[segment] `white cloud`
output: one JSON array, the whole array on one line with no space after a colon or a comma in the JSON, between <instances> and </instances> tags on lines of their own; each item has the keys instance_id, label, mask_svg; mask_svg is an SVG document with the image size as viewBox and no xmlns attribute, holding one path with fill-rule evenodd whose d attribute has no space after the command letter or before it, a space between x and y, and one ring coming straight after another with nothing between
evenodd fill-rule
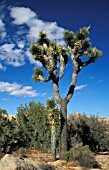
<instances>
[{"instance_id":1,"label":"white cloud","mask_svg":"<svg viewBox=\"0 0 109 170\"><path fill-rule=\"evenodd\" d=\"M6 36L8 34L4 31L5 32L1 32L0 35L3 40Z\"/></svg>"},{"instance_id":2,"label":"white cloud","mask_svg":"<svg viewBox=\"0 0 109 170\"><path fill-rule=\"evenodd\" d=\"M36 14L32 11L31 10L31 9L23 7L14 7L12 8L11 9L11 14L10 12L11 17L15 19L13 22L14 24L21 25L25 23L31 22L29 21L32 20L35 16L36 18Z\"/></svg>"},{"instance_id":3,"label":"white cloud","mask_svg":"<svg viewBox=\"0 0 109 170\"><path fill-rule=\"evenodd\" d=\"M14 44L5 44L1 46L0 49L1 50L5 51L6 52L10 53L15 46Z\"/></svg>"},{"instance_id":4,"label":"white cloud","mask_svg":"<svg viewBox=\"0 0 109 170\"><path fill-rule=\"evenodd\" d=\"M6 35L5 25L3 21L2 20L1 18L0 20L0 36L2 39L6 37L7 33Z\"/></svg>"},{"instance_id":5,"label":"white cloud","mask_svg":"<svg viewBox=\"0 0 109 170\"><path fill-rule=\"evenodd\" d=\"M5 29L5 25L2 20L1 18L0 21L0 31L4 31Z\"/></svg>"},{"instance_id":6,"label":"white cloud","mask_svg":"<svg viewBox=\"0 0 109 170\"><path fill-rule=\"evenodd\" d=\"M32 42L36 42L36 40L41 30L45 30L47 33L48 38L55 40L59 43L63 45L65 45L63 39L64 28L58 26L56 22L48 22L44 21L39 18L38 17L36 13L29 8L23 7L9 7L8 10L10 10L10 16L7 16L1 17L0 22L0 30L1 28L0 34L2 38L2 40L5 36L4 42L5 43L0 46L0 62L1 60L0 70L5 70L7 65L11 65L15 67L19 67L25 64L26 64L26 60L27 58L30 62L30 64L34 64L38 66L38 67L42 67L42 65L39 61L35 61L29 51L29 48ZM13 19L12 23L10 23L10 30L15 28L13 36L12 34L6 34L6 29L7 23L5 23L5 19L6 17L10 17ZM11 28L11 25L13 26L14 23L14 27ZM9 30L8 33L10 32Z\"/></svg>"},{"instance_id":7,"label":"white cloud","mask_svg":"<svg viewBox=\"0 0 109 170\"><path fill-rule=\"evenodd\" d=\"M87 87L89 85L85 84L87 85L83 85L77 86L76 85L75 90L80 90Z\"/></svg>"},{"instance_id":8,"label":"white cloud","mask_svg":"<svg viewBox=\"0 0 109 170\"><path fill-rule=\"evenodd\" d=\"M34 97L38 96L38 92L37 94L36 91L31 88L33 87L29 86L24 86L20 84L15 83L1 82L0 83L0 92L6 92L10 95L20 97Z\"/></svg>"},{"instance_id":9,"label":"white cloud","mask_svg":"<svg viewBox=\"0 0 109 170\"><path fill-rule=\"evenodd\" d=\"M29 31L27 35L28 38L32 41L32 40L36 40L36 36L37 38L39 34L39 31L43 30L47 32L48 38L52 39L53 41L54 39L61 43L63 43L62 39L63 39L64 28L57 26L57 23L55 22L48 22L38 19L37 14L30 9L29 8L21 7L13 7L12 9L11 7L11 11L10 14L13 19L14 19L13 23L17 25L20 25L25 24L29 27Z\"/></svg>"},{"instance_id":10,"label":"white cloud","mask_svg":"<svg viewBox=\"0 0 109 170\"><path fill-rule=\"evenodd\" d=\"M25 45L25 42L21 41L20 40L17 44L20 49L23 49Z\"/></svg>"},{"instance_id":11,"label":"white cloud","mask_svg":"<svg viewBox=\"0 0 109 170\"><path fill-rule=\"evenodd\" d=\"M65 30L61 27L57 26L57 23L55 22L46 22L38 19L34 19L29 23L26 24L30 27L30 28L29 32L27 36L31 41L37 40L36 39L38 36L40 31L42 30L46 31L48 38L52 40L57 40L58 43L63 44L65 45L63 39L64 32Z\"/></svg>"},{"instance_id":12,"label":"white cloud","mask_svg":"<svg viewBox=\"0 0 109 170\"><path fill-rule=\"evenodd\" d=\"M9 65L13 65L14 67L18 67L24 65L25 63L23 53L24 52L20 49L15 48L15 44L11 43L13 44L5 44L1 46L0 47L0 60L5 61L5 63Z\"/></svg>"},{"instance_id":13,"label":"white cloud","mask_svg":"<svg viewBox=\"0 0 109 170\"><path fill-rule=\"evenodd\" d=\"M1 64L0 65L0 70L1 70L5 71L6 69L6 67Z\"/></svg>"}]
</instances>

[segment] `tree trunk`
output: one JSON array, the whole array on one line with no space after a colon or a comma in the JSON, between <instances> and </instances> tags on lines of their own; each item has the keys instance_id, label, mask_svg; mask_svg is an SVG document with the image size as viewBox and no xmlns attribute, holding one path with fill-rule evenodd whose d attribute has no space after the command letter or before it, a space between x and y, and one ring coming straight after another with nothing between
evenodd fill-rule
<instances>
[{"instance_id":1,"label":"tree trunk","mask_svg":"<svg viewBox=\"0 0 109 170\"><path fill-rule=\"evenodd\" d=\"M52 160L55 161L56 161L56 129L55 125L52 125L51 130L51 150Z\"/></svg>"},{"instance_id":2,"label":"tree trunk","mask_svg":"<svg viewBox=\"0 0 109 170\"><path fill-rule=\"evenodd\" d=\"M60 109L61 113L60 112L61 116L60 114L61 120L61 127L60 142L60 159L64 159L64 154L67 150L67 103L63 100L60 105Z\"/></svg>"}]
</instances>

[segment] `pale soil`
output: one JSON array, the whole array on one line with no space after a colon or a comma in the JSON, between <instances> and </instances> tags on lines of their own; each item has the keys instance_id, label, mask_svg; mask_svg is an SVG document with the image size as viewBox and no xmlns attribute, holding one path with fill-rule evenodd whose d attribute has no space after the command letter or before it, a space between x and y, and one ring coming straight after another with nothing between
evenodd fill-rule
<instances>
[{"instance_id":1,"label":"pale soil","mask_svg":"<svg viewBox=\"0 0 109 170\"><path fill-rule=\"evenodd\" d=\"M88 170L87 168L81 167L80 167L78 162L68 162L60 160L58 160L54 162L53 162L51 158L51 154L47 153L43 153L39 151L35 150L30 150L28 149L26 153L26 158L24 158L25 162L26 160L27 162L32 164L37 167L37 165L41 165L39 166L43 168L46 170ZM99 164L101 166L97 169L92 169L95 170L101 169L104 170L109 170L109 153L105 153L103 156L103 152L102 154L97 154L96 156L96 160ZM19 152L19 157L22 157L22 154L21 156ZM14 152L13 154L15 154ZM58 155L57 157L59 157Z\"/></svg>"},{"instance_id":2,"label":"pale soil","mask_svg":"<svg viewBox=\"0 0 109 170\"><path fill-rule=\"evenodd\" d=\"M109 153L107 154L105 154L101 153L103 154L98 154L96 155L96 159L99 164L103 170L109 170Z\"/></svg>"},{"instance_id":3,"label":"pale soil","mask_svg":"<svg viewBox=\"0 0 109 170\"><path fill-rule=\"evenodd\" d=\"M50 169L57 170L87 170L87 168L84 168L80 167L78 162L68 162L60 160L55 161L53 162L51 158L51 154L46 153L42 153L39 151L29 151L27 158L25 158L26 161L34 165L34 166L41 165L41 167L47 170L49 169L52 170Z\"/></svg>"}]
</instances>

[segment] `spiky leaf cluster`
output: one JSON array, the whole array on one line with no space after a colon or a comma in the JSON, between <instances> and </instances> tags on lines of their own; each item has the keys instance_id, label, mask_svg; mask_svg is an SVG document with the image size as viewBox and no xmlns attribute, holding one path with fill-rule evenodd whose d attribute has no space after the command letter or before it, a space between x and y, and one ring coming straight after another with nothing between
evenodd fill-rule
<instances>
[{"instance_id":1,"label":"spiky leaf cluster","mask_svg":"<svg viewBox=\"0 0 109 170\"><path fill-rule=\"evenodd\" d=\"M49 48L48 49L51 56L57 56L58 55L57 52L57 45L55 41L51 41L50 44Z\"/></svg>"},{"instance_id":2,"label":"spiky leaf cluster","mask_svg":"<svg viewBox=\"0 0 109 170\"><path fill-rule=\"evenodd\" d=\"M49 97L46 101L46 106L49 110L50 107L52 109L56 107L56 103L54 99L50 98Z\"/></svg>"},{"instance_id":3,"label":"spiky leaf cluster","mask_svg":"<svg viewBox=\"0 0 109 170\"><path fill-rule=\"evenodd\" d=\"M30 48L30 51L36 60L40 60L40 59L42 55L42 48L37 44L32 44Z\"/></svg>"},{"instance_id":4,"label":"spiky leaf cluster","mask_svg":"<svg viewBox=\"0 0 109 170\"><path fill-rule=\"evenodd\" d=\"M88 51L88 55L89 53L90 57L95 58L100 58L102 55L102 51L101 51L96 48L89 48Z\"/></svg>"},{"instance_id":5,"label":"spiky leaf cluster","mask_svg":"<svg viewBox=\"0 0 109 170\"><path fill-rule=\"evenodd\" d=\"M46 33L45 31L40 31L39 35L39 39L38 37L37 41L39 45L43 45L43 43L47 44L48 47L50 43L50 40L47 38Z\"/></svg>"},{"instance_id":6,"label":"spiky leaf cluster","mask_svg":"<svg viewBox=\"0 0 109 170\"><path fill-rule=\"evenodd\" d=\"M82 49L86 49L90 47L91 45L90 39L89 38L85 38L82 42Z\"/></svg>"},{"instance_id":7,"label":"spiky leaf cluster","mask_svg":"<svg viewBox=\"0 0 109 170\"><path fill-rule=\"evenodd\" d=\"M75 40L84 40L87 36L89 33L89 31L88 31L90 27L84 27L79 30L81 31L78 31L75 35Z\"/></svg>"},{"instance_id":8,"label":"spiky leaf cluster","mask_svg":"<svg viewBox=\"0 0 109 170\"><path fill-rule=\"evenodd\" d=\"M69 45L72 47L74 42L73 43L74 33L72 31L66 30L64 34L64 39L68 44Z\"/></svg>"},{"instance_id":9,"label":"spiky leaf cluster","mask_svg":"<svg viewBox=\"0 0 109 170\"><path fill-rule=\"evenodd\" d=\"M58 45L54 42L52 42L49 47L49 52L53 57L53 55L58 56L59 54L59 52L60 54L62 50L62 46L60 45Z\"/></svg>"},{"instance_id":10,"label":"spiky leaf cluster","mask_svg":"<svg viewBox=\"0 0 109 170\"><path fill-rule=\"evenodd\" d=\"M50 48L49 46L49 50L51 54L51 55L55 56L59 56L61 54L64 59L65 65L67 64L68 60L68 54L66 48L65 48L61 45L53 43L54 44L51 44ZM60 63L60 60L59 61Z\"/></svg>"},{"instance_id":11,"label":"spiky leaf cluster","mask_svg":"<svg viewBox=\"0 0 109 170\"><path fill-rule=\"evenodd\" d=\"M54 123L52 124L57 125L59 124L59 111L55 102L54 99L49 98L48 100L47 98L46 105L48 113L48 116L50 124Z\"/></svg>"},{"instance_id":12,"label":"spiky leaf cluster","mask_svg":"<svg viewBox=\"0 0 109 170\"><path fill-rule=\"evenodd\" d=\"M34 68L34 71L35 75L39 75L43 76L43 71L42 70L38 68Z\"/></svg>"},{"instance_id":13,"label":"spiky leaf cluster","mask_svg":"<svg viewBox=\"0 0 109 170\"><path fill-rule=\"evenodd\" d=\"M68 45L73 49L75 49L75 53L77 54L78 53L81 55L89 55L89 57L98 58L102 56L102 52L99 50L95 48L90 48L91 46L90 38L88 37L87 37L89 33L90 25L89 27L85 27L81 28L78 32L74 33L70 31L66 30L64 36L64 38Z\"/></svg>"},{"instance_id":14,"label":"spiky leaf cluster","mask_svg":"<svg viewBox=\"0 0 109 170\"><path fill-rule=\"evenodd\" d=\"M56 60L56 57L60 63L59 55L61 54L64 59L65 65L67 64L68 60L68 53L66 49L67 48L65 48L61 45L57 44L54 42L52 42L51 45L50 45L48 50L49 50L50 55L54 56ZM58 55L58 59L57 57Z\"/></svg>"},{"instance_id":15,"label":"spiky leaf cluster","mask_svg":"<svg viewBox=\"0 0 109 170\"><path fill-rule=\"evenodd\" d=\"M79 42L79 47L76 48L79 49L84 49L90 47L91 43L90 44L90 40L91 39L87 38L87 36L89 33L89 31L88 31L90 27L85 27L81 28L78 32L74 33L71 31L66 30L64 34L64 39L71 48L74 48L75 44L77 47Z\"/></svg>"},{"instance_id":16,"label":"spiky leaf cluster","mask_svg":"<svg viewBox=\"0 0 109 170\"><path fill-rule=\"evenodd\" d=\"M34 75L32 76L32 80L37 82L40 81L40 75L42 78L43 74L43 71L42 70L38 68L34 68Z\"/></svg>"}]
</instances>

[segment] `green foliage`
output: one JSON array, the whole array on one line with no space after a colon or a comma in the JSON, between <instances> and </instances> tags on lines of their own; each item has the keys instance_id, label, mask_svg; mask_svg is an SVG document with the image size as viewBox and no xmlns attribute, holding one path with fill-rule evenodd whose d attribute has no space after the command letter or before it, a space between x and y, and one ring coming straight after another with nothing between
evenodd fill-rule
<instances>
[{"instance_id":1,"label":"green foliage","mask_svg":"<svg viewBox=\"0 0 109 170\"><path fill-rule=\"evenodd\" d=\"M88 145L93 152L96 152L109 150L109 137L106 132L106 125L98 120L98 117L92 116L89 118L85 116L87 115L78 115L77 118L74 114L74 116L71 116L68 120L68 126L69 142L69 146L71 147L77 145L78 143L84 146L84 145Z\"/></svg>"},{"instance_id":2,"label":"green foliage","mask_svg":"<svg viewBox=\"0 0 109 170\"><path fill-rule=\"evenodd\" d=\"M19 123L19 128L21 132L24 143L28 145L28 147L34 148L35 149L39 149L45 151L47 151L49 149L50 145L50 128L48 119L47 114L47 113L44 106L40 103L30 102L26 109L25 106L21 113L21 106L19 111L19 108L18 110L17 119L20 124ZM22 131L23 129L23 133Z\"/></svg>"},{"instance_id":3,"label":"green foliage","mask_svg":"<svg viewBox=\"0 0 109 170\"><path fill-rule=\"evenodd\" d=\"M47 109L53 109L57 106L55 100L51 98L48 98L46 101L46 105Z\"/></svg>"},{"instance_id":4,"label":"green foliage","mask_svg":"<svg viewBox=\"0 0 109 170\"><path fill-rule=\"evenodd\" d=\"M15 118L12 118L12 120L9 120L6 115L7 115L9 114L5 111L4 113L4 110L0 109L0 148L2 153L11 153L12 151L12 150L16 149L19 142L18 130L16 120Z\"/></svg>"},{"instance_id":5,"label":"green foliage","mask_svg":"<svg viewBox=\"0 0 109 170\"><path fill-rule=\"evenodd\" d=\"M56 104L54 100L49 98L46 102L46 108L43 104L39 103L31 102L27 105L20 105L17 109L17 113L18 111L16 118L12 118L10 121L8 118L8 113L4 110L0 109L0 147L3 153L9 153L16 149L20 147L30 147L34 149L39 149L43 151L48 151L50 150L51 142L51 132L50 127L51 129L50 120L55 120L56 124L57 138L56 144L57 142L57 148L59 147L60 131L59 116L59 112ZM109 125L107 125L103 122L98 120L100 119L99 118L94 116L86 117L86 115L80 115L82 114L74 115L76 114L72 115L68 118L68 137L69 151L65 155L65 159L70 161L71 160L77 160L83 165L88 167L93 165L94 167L93 156L89 149L94 152L105 151L109 151L109 134L105 132L109 129ZM51 119L49 119L50 114L51 115ZM74 149L73 150L70 148L74 147ZM92 163L91 161L92 158Z\"/></svg>"},{"instance_id":6,"label":"green foliage","mask_svg":"<svg viewBox=\"0 0 109 170\"><path fill-rule=\"evenodd\" d=\"M58 108L54 99L50 98L48 98L46 102L46 106L48 114L48 117L50 124L55 126L56 128L59 124L59 112Z\"/></svg>"},{"instance_id":7,"label":"green foliage","mask_svg":"<svg viewBox=\"0 0 109 170\"><path fill-rule=\"evenodd\" d=\"M10 121L8 118L8 113L4 110L0 109L0 149L1 147L0 153L9 153L19 148L20 147L29 147L33 149L37 149L39 150L46 151L46 152L50 150L51 142L51 136L50 123L48 119L49 112L50 110L46 108L43 104L39 103L36 103L32 101L27 105L21 105L17 108L17 112L16 119L14 118L13 117ZM50 100L48 106L51 107L52 111L59 113L59 112L57 108L56 109L56 104L54 101ZM59 132L57 135L57 145L59 145ZM59 129L59 127L60 126L56 125L56 129ZM59 122L59 114L58 115L58 124Z\"/></svg>"},{"instance_id":8,"label":"green foliage","mask_svg":"<svg viewBox=\"0 0 109 170\"><path fill-rule=\"evenodd\" d=\"M38 68L34 68L35 75L39 75L43 76L43 71L42 70Z\"/></svg>"},{"instance_id":9,"label":"green foliage","mask_svg":"<svg viewBox=\"0 0 109 170\"><path fill-rule=\"evenodd\" d=\"M3 116L8 115L7 111L4 109L0 109L0 120Z\"/></svg>"},{"instance_id":10,"label":"green foliage","mask_svg":"<svg viewBox=\"0 0 109 170\"><path fill-rule=\"evenodd\" d=\"M37 61L39 59L42 54L42 50L40 46L37 44L32 44L30 48L30 52L33 53L31 54L36 56L37 53Z\"/></svg>"},{"instance_id":11,"label":"green foliage","mask_svg":"<svg viewBox=\"0 0 109 170\"><path fill-rule=\"evenodd\" d=\"M96 49L97 48L89 48L88 50L88 54L91 56L89 57L98 58L102 56L102 52L101 51Z\"/></svg>"},{"instance_id":12,"label":"green foliage","mask_svg":"<svg viewBox=\"0 0 109 170\"><path fill-rule=\"evenodd\" d=\"M72 41L73 37L73 33L74 34L72 31L66 30L64 34L64 40L68 42Z\"/></svg>"},{"instance_id":13,"label":"green foliage","mask_svg":"<svg viewBox=\"0 0 109 170\"><path fill-rule=\"evenodd\" d=\"M73 47L74 40L73 42L74 38L74 33L72 31L66 30L64 34L64 39L68 44L69 45L72 47Z\"/></svg>"},{"instance_id":14,"label":"green foliage","mask_svg":"<svg viewBox=\"0 0 109 170\"><path fill-rule=\"evenodd\" d=\"M88 31L90 27L84 27L80 29L80 31L75 34L75 38L76 42L78 40L84 40L87 36L89 33L89 31Z\"/></svg>"},{"instance_id":15,"label":"green foliage","mask_svg":"<svg viewBox=\"0 0 109 170\"><path fill-rule=\"evenodd\" d=\"M18 123L18 134L21 139L20 144L21 147L27 147L29 146L31 131L31 125L30 127L28 122L29 122L27 115L28 115L28 107L25 103L24 107L22 104L17 108L17 114L16 118Z\"/></svg>"},{"instance_id":16,"label":"green foliage","mask_svg":"<svg viewBox=\"0 0 109 170\"><path fill-rule=\"evenodd\" d=\"M46 33L45 31L40 31L39 35L39 39L38 37L37 41L39 45L43 45L43 43L47 44L48 47L50 43L50 40L47 38Z\"/></svg>"},{"instance_id":17,"label":"green foliage","mask_svg":"<svg viewBox=\"0 0 109 170\"><path fill-rule=\"evenodd\" d=\"M42 78L43 74L43 71L42 70L38 68L34 68L34 74L36 74L32 76L32 80L37 82L40 81L39 77L41 76Z\"/></svg>"},{"instance_id":18,"label":"green foliage","mask_svg":"<svg viewBox=\"0 0 109 170\"><path fill-rule=\"evenodd\" d=\"M82 147L80 146L78 146L73 148L69 151L66 152L64 156L65 160L70 161L79 161L80 165L83 166L87 167L88 168L93 168L97 166L97 164L94 157L93 153L92 153L87 145Z\"/></svg>"},{"instance_id":19,"label":"green foliage","mask_svg":"<svg viewBox=\"0 0 109 170\"><path fill-rule=\"evenodd\" d=\"M89 44L90 40L89 42L90 39L87 39L87 35L89 34L89 31L88 31L90 27L84 27L82 28L78 31L79 32L74 33L71 31L66 30L64 35L64 39L68 44L69 45L72 47L74 47L74 45L77 41L82 40L80 41L84 41L82 42L84 47L87 45L84 45L84 43L88 45L86 46L89 47L90 43ZM88 43L85 43L86 42Z\"/></svg>"},{"instance_id":20,"label":"green foliage","mask_svg":"<svg viewBox=\"0 0 109 170\"><path fill-rule=\"evenodd\" d=\"M82 49L84 50L85 48L85 50L91 46L91 43L89 38L84 38L86 39L82 41Z\"/></svg>"},{"instance_id":21,"label":"green foliage","mask_svg":"<svg viewBox=\"0 0 109 170\"><path fill-rule=\"evenodd\" d=\"M90 38L88 37L90 26L89 27L85 27L81 28L78 32L74 33L71 30L71 32L67 30L66 30L64 35L64 39L71 48L75 48L77 51L75 52L81 53L79 54L84 55L84 51L87 51L87 55L89 55L89 57L98 58L102 56L102 52L96 48L91 48L91 45Z\"/></svg>"}]
</instances>

